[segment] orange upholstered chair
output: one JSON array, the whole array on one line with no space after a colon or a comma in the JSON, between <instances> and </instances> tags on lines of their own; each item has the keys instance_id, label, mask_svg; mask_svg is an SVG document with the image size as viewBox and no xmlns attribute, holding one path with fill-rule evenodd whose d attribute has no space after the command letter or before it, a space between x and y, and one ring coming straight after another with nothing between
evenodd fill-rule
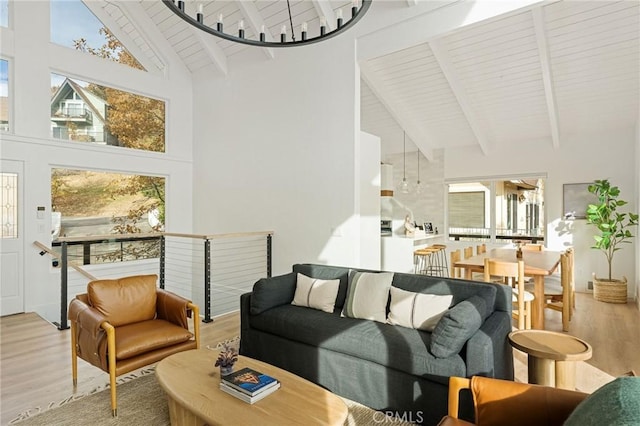
<instances>
[{"instance_id":1,"label":"orange upholstered chair","mask_svg":"<svg viewBox=\"0 0 640 426\"><path fill-rule=\"evenodd\" d=\"M110 374L111 405L113 417L117 415L116 385L116 377L142 367L156 362L172 354L199 347L199 308L190 301L170 292L157 288L157 275L140 275L116 279L90 281L87 287L87 293L78 295L70 302L68 314L71 327L72 361L72 373L74 385L77 385L77 356ZM193 333L189 331L187 316L193 314Z\"/></svg>"},{"instance_id":2,"label":"orange upholstered chair","mask_svg":"<svg viewBox=\"0 0 640 426\"><path fill-rule=\"evenodd\" d=\"M450 377L449 389L448 415L443 418L438 426L466 426L474 424L478 425L507 426L515 425L524 426L561 426L580 403L590 395L585 393L544 386L521 383L479 376L473 376L472 378ZM475 415L475 423L470 423L458 418L459 400L459 394L462 389L470 389L473 400Z\"/></svg>"}]
</instances>

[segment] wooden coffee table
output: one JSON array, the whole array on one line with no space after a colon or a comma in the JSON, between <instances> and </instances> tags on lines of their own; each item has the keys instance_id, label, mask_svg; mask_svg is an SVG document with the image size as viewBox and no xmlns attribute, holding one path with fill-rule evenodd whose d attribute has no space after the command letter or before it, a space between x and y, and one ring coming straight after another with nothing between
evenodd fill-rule
<instances>
[{"instance_id":1,"label":"wooden coffee table","mask_svg":"<svg viewBox=\"0 0 640 426\"><path fill-rule=\"evenodd\" d=\"M167 394L171 424L185 426L254 424L259 426L292 424L309 425L343 425L348 413L348 408L340 398L317 385L286 371L263 362L246 357L240 356L235 368L249 367L278 379L281 383L281 388L254 404L244 402L224 392L219 389L220 377L219 368L214 366L218 353L208 349L197 349L178 353L161 360L156 367L156 376L159 383Z\"/></svg>"},{"instance_id":2,"label":"wooden coffee table","mask_svg":"<svg viewBox=\"0 0 640 426\"><path fill-rule=\"evenodd\" d=\"M562 333L543 330L520 330L509 333L510 344L515 348L528 354L528 383L552 386L563 389L575 390L575 362L590 359L592 355L592 348L588 343L576 337Z\"/></svg>"}]
</instances>

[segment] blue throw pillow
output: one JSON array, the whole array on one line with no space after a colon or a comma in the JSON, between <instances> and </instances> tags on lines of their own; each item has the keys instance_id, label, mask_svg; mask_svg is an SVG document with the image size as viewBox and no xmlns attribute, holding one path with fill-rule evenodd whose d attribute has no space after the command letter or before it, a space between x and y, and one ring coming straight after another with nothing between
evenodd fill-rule
<instances>
[{"instance_id":1,"label":"blue throw pillow","mask_svg":"<svg viewBox=\"0 0 640 426\"><path fill-rule=\"evenodd\" d=\"M467 341L481 326L486 315L486 301L482 298L478 296L472 296L449 309L440 320L433 331L431 338L430 350L433 355L438 358L447 358L460 352Z\"/></svg>"},{"instance_id":2,"label":"blue throw pillow","mask_svg":"<svg viewBox=\"0 0 640 426\"><path fill-rule=\"evenodd\" d=\"M563 426L601 426L606 425L625 426L640 425L640 377L619 377L598 389L581 402L571 414Z\"/></svg>"}]
</instances>

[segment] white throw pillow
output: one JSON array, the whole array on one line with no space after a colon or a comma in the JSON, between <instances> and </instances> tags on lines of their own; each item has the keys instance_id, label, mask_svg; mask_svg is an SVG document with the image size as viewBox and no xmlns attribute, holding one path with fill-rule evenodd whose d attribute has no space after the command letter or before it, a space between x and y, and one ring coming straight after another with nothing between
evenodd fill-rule
<instances>
[{"instance_id":1,"label":"white throw pillow","mask_svg":"<svg viewBox=\"0 0 640 426\"><path fill-rule=\"evenodd\" d=\"M409 292L392 286L390 290L391 297L390 310L387 322L390 324L395 325L432 332L435 327L441 318L449 308L453 299L453 295L439 295Z\"/></svg>"},{"instance_id":2,"label":"white throw pillow","mask_svg":"<svg viewBox=\"0 0 640 426\"><path fill-rule=\"evenodd\" d=\"M312 278L298 273L295 295L291 304L321 310L325 312L332 313L333 311L339 287L340 279L328 280L324 280Z\"/></svg>"},{"instance_id":3,"label":"white throw pillow","mask_svg":"<svg viewBox=\"0 0 640 426\"><path fill-rule=\"evenodd\" d=\"M372 320L380 322L386 322L386 309L389 296L389 292L394 274L386 272L378 273L373 273L350 271L346 300L342 312L342 316L346 317Z\"/></svg>"}]
</instances>

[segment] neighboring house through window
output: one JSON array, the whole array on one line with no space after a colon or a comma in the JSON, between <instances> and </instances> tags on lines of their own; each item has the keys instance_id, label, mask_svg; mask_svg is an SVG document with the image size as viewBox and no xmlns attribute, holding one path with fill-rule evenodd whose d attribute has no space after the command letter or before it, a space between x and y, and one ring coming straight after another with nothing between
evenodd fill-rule
<instances>
[{"instance_id":1,"label":"neighboring house through window","mask_svg":"<svg viewBox=\"0 0 640 426\"><path fill-rule=\"evenodd\" d=\"M106 100L72 80L66 78L51 97L51 116L52 134L54 138L59 139L98 143L102 144L117 145L117 139L106 130L105 126L108 107Z\"/></svg>"}]
</instances>

